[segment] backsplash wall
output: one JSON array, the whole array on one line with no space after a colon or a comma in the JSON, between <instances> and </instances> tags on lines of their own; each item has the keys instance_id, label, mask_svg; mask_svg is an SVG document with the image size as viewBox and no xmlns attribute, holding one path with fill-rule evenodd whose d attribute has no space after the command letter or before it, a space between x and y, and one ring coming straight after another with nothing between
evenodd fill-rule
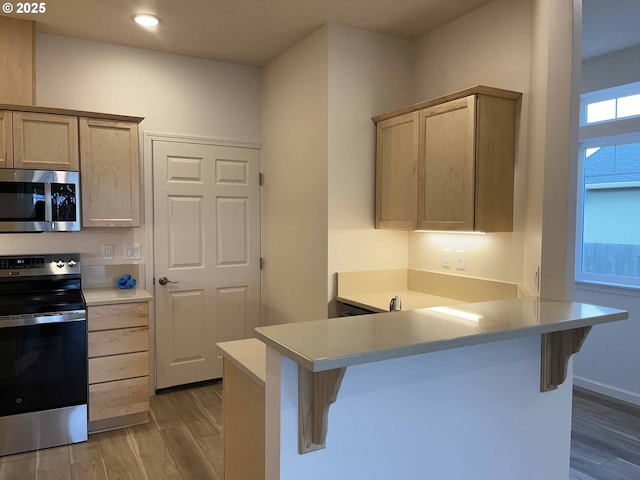
<instances>
[{"instance_id":1,"label":"backsplash wall","mask_svg":"<svg viewBox=\"0 0 640 480\"><path fill-rule=\"evenodd\" d=\"M51 232L24 234L0 234L0 255L40 254L45 253L80 253L82 265L105 265L143 263L153 260L148 258L144 243L144 232L142 228L86 228L79 232ZM141 244L141 258L137 260L124 260L124 244ZM102 248L105 244L114 246L114 260L102 260ZM139 285L144 286L144 279L139 279Z\"/></svg>"}]
</instances>

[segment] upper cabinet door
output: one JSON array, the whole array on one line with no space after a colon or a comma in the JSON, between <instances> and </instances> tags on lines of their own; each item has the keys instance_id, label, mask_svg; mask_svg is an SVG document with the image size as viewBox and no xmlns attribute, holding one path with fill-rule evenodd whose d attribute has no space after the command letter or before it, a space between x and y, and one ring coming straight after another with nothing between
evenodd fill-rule
<instances>
[{"instance_id":1,"label":"upper cabinet door","mask_svg":"<svg viewBox=\"0 0 640 480\"><path fill-rule=\"evenodd\" d=\"M12 111L0 111L0 168L9 168L13 167L13 152L12 129Z\"/></svg>"},{"instance_id":2,"label":"upper cabinet door","mask_svg":"<svg viewBox=\"0 0 640 480\"><path fill-rule=\"evenodd\" d=\"M470 231L474 230L475 164L475 127L476 109L475 96L469 96L424 109L420 111L418 205L418 229L431 230Z\"/></svg>"},{"instance_id":3,"label":"upper cabinet door","mask_svg":"<svg viewBox=\"0 0 640 480\"><path fill-rule=\"evenodd\" d=\"M81 181L82 197L83 227L126 227L139 226L139 190L138 123L120 121L80 118Z\"/></svg>"},{"instance_id":4,"label":"upper cabinet door","mask_svg":"<svg viewBox=\"0 0 640 480\"><path fill-rule=\"evenodd\" d=\"M402 229L411 230L416 229L417 211L418 136L418 111L406 114L377 123L376 170L376 228Z\"/></svg>"},{"instance_id":5,"label":"upper cabinet door","mask_svg":"<svg viewBox=\"0 0 640 480\"><path fill-rule=\"evenodd\" d=\"M78 151L78 130L77 117L62 115L27 112L13 112L13 121L14 168L52 170L68 170L75 171L79 170Z\"/></svg>"}]
</instances>

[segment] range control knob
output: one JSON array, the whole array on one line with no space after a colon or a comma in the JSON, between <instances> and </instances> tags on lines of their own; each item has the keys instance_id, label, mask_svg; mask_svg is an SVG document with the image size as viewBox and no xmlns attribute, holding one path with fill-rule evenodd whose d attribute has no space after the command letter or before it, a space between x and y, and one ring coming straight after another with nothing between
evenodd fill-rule
<instances>
[{"instance_id":1,"label":"range control knob","mask_svg":"<svg viewBox=\"0 0 640 480\"><path fill-rule=\"evenodd\" d=\"M59 268L63 268L65 266L65 262L62 260L60 259L56 261L55 265Z\"/></svg>"},{"instance_id":2,"label":"range control knob","mask_svg":"<svg viewBox=\"0 0 640 480\"><path fill-rule=\"evenodd\" d=\"M78 264L77 263L74 259L70 259L67 263L69 267L73 268L74 267Z\"/></svg>"}]
</instances>

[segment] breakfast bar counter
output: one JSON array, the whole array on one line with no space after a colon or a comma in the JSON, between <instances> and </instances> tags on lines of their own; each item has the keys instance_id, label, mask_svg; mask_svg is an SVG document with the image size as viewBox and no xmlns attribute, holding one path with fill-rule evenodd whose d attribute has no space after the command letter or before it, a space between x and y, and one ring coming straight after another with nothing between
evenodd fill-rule
<instances>
[{"instance_id":1,"label":"breakfast bar counter","mask_svg":"<svg viewBox=\"0 0 640 480\"><path fill-rule=\"evenodd\" d=\"M264 342L312 372L317 372L371 362L533 335L562 332L627 318L627 313L620 310L585 304L541 299L535 297L462 304L446 307L434 307L416 310L392 312L351 317L347 320L340 318L256 328L257 337Z\"/></svg>"},{"instance_id":2,"label":"breakfast bar counter","mask_svg":"<svg viewBox=\"0 0 640 480\"><path fill-rule=\"evenodd\" d=\"M568 478L571 418L572 372L571 356L579 350L593 325L626 319L628 312L592 305L535 298L521 298L430 308L256 328L257 338L267 344L265 394L266 423L265 440L266 479L383 478L511 479Z\"/></svg>"}]
</instances>

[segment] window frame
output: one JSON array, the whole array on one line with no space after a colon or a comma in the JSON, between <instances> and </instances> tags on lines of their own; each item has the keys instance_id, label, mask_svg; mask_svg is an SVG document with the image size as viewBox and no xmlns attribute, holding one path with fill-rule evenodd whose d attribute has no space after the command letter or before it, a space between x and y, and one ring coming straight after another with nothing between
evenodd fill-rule
<instances>
[{"instance_id":1,"label":"window frame","mask_svg":"<svg viewBox=\"0 0 640 480\"><path fill-rule=\"evenodd\" d=\"M625 118L585 125L580 127L580 138L578 152L578 171L576 217L575 282L579 284L585 284L596 285L613 288L625 288L640 289L640 278L584 272L582 270L583 245L584 233L584 214L585 186L584 182L585 172L586 152L587 148L602 147L632 143L640 143L640 117L626 117ZM624 184L617 188L625 188ZM637 86L640 90L640 82ZM599 125L606 123L611 125Z\"/></svg>"}]
</instances>

